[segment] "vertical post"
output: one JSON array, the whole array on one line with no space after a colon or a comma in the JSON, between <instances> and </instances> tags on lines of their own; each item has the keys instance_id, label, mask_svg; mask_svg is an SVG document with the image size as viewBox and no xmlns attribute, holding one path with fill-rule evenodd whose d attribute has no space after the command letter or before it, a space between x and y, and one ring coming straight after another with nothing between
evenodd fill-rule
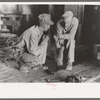
<instances>
[{"instance_id":1,"label":"vertical post","mask_svg":"<svg viewBox=\"0 0 100 100\"><path fill-rule=\"evenodd\" d=\"M79 15L77 15L79 19L79 24L77 37L77 44L81 44L81 38L82 32L82 28L84 17L84 5L78 5L78 10L77 8L78 14Z\"/></svg>"},{"instance_id":2,"label":"vertical post","mask_svg":"<svg viewBox=\"0 0 100 100\"><path fill-rule=\"evenodd\" d=\"M49 54L51 50L51 37L50 30L47 32L49 32L50 40L49 38L48 45L47 54ZM48 5L48 12L50 15L51 18L51 11L52 5Z\"/></svg>"}]
</instances>

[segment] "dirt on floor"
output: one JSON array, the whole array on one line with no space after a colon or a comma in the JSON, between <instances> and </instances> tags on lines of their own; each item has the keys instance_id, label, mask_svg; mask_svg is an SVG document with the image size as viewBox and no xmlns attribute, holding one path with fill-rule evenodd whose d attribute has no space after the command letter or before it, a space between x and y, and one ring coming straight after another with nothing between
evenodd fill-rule
<instances>
[{"instance_id":1,"label":"dirt on floor","mask_svg":"<svg viewBox=\"0 0 100 100\"><path fill-rule=\"evenodd\" d=\"M14 83L12 82L31 83L41 83L54 82L67 83L71 82L72 83L85 82L92 78L93 78L99 75L100 73L100 61L99 61L95 59L90 59L86 58L80 59L76 59L75 64L74 62L72 71L67 71L65 70L66 66L66 64L64 61L64 67L57 71L56 63L54 59L54 57L47 56L46 64L45 65L49 67L50 71L45 71L41 69L39 69L35 70L30 68L29 71L29 73L25 73L21 72L20 71L16 69L17 64L16 62L11 60L12 61L6 61L6 63L2 63L1 61L0 66L0 82L6 82L6 83L10 82ZM100 82L99 78L96 82ZM55 73L50 73L53 72ZM70 76L72 77L69 77ZM80 81L77 81L78 80Z\"/></svg>"},{"instance_id":2,"label":"dirt on floor","mask_svg":"<svg viewBox=\"0 0 100 100\"><path fill-rule=\"evenodd\" d=\"M100 73L100 61L99 60L86 58L82 59L77 59L77 61L73 64L73 68L72 71L67 71L65 70L66 66L66 63L64 63L64 67L60 70L56 72L56 64L54 59L52 57L52 59L48 57L47 62L46 60L46 65L52 70L56 73L51 77L51 75L43 77L42 79L47 79L51 82L61 82L59 81L67 77L68 76L74 75L82 82L86 82L86 81L99 75ZM94 82L99 82L99 79L96 81Z\"/></svg>"}]
</instances>

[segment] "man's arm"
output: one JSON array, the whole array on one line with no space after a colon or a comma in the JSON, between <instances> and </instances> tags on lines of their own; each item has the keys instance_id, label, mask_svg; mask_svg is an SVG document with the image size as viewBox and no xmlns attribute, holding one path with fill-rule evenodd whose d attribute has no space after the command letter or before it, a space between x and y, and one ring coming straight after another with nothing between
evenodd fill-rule
<instances>
[{"instance_id":1,"label":"man's arm","mask_svg":"<svg viewBox=\"0 0 100 100\"><path fill-rule=\"evenodd\" d=\"M78 19L75 18L75 20L73 22L74 25L70 31L70 33L68 34L64 34L64 38L70 40L70 39L74 39L78 26L79 22Z\"/></svg>"},{"instance_id":2,"label":"man's arm","mask_svg":"<svg viewBox=\"0 0 100 100\"><path fill-rule=\"evenodd\" d=\"M56 27L56 35L53 36L53 37L55 41L55 45L58 49L59 48L61 47L60 42L60 38L62 35L62 29L60 23L59 22L60 22L59 20L57 24Z\"/></svg>"},{"instance_id":3,"label":"man's arm","mask_svg":"<svg viewBox=\"0 0 100 100\"><path fill-rule=\"evenodd\" d=\"M58 21L56 29L57 33L56 36L59 38L61 38L62 34L62 25L61 27L60 22L63 20L59 20L61 21Z\"/></svg>"},{"instance_id":4,"label":"man's arm","mask_svg":"<svg viewBox=\"0 0 100 100\"><path fill-rule=\"evenodd\" d=\"M15 45L16 47L23 48L25 44L24 38L23 37L23 33L19 38L16 44Z\"/></svg>"},{"instance_id":5,"label":"man's arm","mask_svg":"<svg viewBox=\"0 0 100 100\"><path fill-rule=\"evenodd\" d=\"M23 33L18 39L16 43L17 44L13 44L15 45L11 48L14 49L14 53L20 53L24 52L25 40L24 42Z\"/></svg>"}]
</instances>

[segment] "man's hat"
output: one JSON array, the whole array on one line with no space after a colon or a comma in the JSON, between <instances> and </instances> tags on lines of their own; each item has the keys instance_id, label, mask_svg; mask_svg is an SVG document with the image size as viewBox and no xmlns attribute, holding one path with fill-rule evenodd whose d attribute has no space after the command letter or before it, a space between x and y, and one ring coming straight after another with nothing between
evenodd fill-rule
<instances>
[{"instance_id":1,"label":"man's hat","mask_svg":"<svg viewBox=\"0 0 100 100\"><path fill-rule=\"evenodd\" d=\"M41 14L38 16L39 20L40 23L52 25L54 24L51 19L49 14L44 14L46 13L42 14Z\"/></svg>"},{"instance_id":2,"label":"man's hat","mask_svg":"<svg viewBox=\"0 0 100 100\"><path fill-rule=\"evenodd\" d=\"M61 16L65 18L69 17L73 17L73 12L71 11L67 11Z\"/></svg>"}]
</instances>

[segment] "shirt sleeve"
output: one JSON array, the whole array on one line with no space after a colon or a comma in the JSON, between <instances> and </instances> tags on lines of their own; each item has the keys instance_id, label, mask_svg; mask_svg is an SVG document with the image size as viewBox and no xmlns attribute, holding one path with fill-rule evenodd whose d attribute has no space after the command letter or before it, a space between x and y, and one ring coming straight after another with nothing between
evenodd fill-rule
<instances>
[{"instance_id":1,"label":"shirt sleeve","mask_svg":"<svg viewBox=\"0 0 100 100\"><path fill-rule=\"evenodd\" d=\"M46 43L38 46L36 53L36 55L38 55L42 52L40 51L45 51L43 50L47 49L47 41Z\"/></svg>"},{"instance_id":2,"label":"shirt sleeve","mask_svg":"<svg viewBox=\"0 0 100 100\"><path fill-rule=\"evenodd\" d=\"M69 34L64 34L65 39L69 39L67 40L72 39L74 39L78 26L79 22L78 19L76 19L73 21L73 25L72 29L71 29Z\"/></svg>"},{"instance_id":3,"label":"shirt sleeve","mask_svg":"<svg viewBox=\"0 0 100 100\"><path fill-rule=\"evenodd\" d=\"M19 38L15 46L21 48L23 48L25 46L25 42L23 37L25 36L23 34L25 33L23 33Z\"/></svg>"},{"instance_id":4,"label":"shirt sleeve","mask_svg":"<svg viewBox=\"0 0 100 100\"><path fill-rule=\"evenodd\" d=\"M59 39L60 34L61 36L62 34L62 28L60 24L60 20L57 24L56 29L57 34L56 34Z\"/></svg>"}]
</instances>

